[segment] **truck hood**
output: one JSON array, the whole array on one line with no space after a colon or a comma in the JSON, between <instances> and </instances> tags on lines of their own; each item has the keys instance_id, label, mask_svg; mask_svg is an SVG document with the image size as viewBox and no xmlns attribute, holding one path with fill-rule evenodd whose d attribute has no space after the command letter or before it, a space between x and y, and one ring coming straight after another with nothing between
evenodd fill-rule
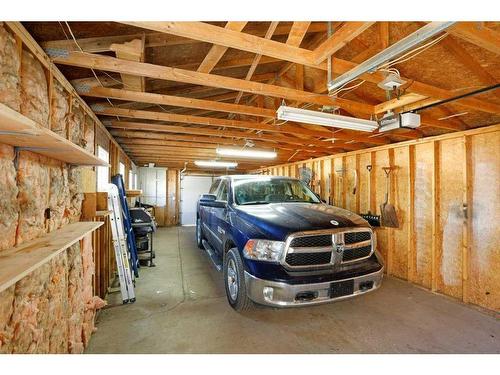
<instances>
[{"instance_id":1,"label":"truck hood","mask_svg":"<svg viewBox=\"0 0 500 375\"><path fill-rule=\"evenodd\" d=\"M302 203L291 203L275 203L260 205L238 206L236 210L238 216L263 236L263 237L276 240L284 240L288 234L293 232L340 228L347 227L369 227L369 224L361 217L347 210L324 204ZM338 225L332 224L333 219Z\"/></svg>"}]
</instances>

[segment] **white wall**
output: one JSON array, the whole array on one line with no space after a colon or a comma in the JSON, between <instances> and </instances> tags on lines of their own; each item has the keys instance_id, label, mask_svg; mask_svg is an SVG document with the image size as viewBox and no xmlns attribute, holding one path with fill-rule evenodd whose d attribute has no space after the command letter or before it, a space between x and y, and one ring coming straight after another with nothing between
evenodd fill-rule
<instances>
[{"instance_id":1,"label":"white wall","mask_svg":"<svg viewBox=\"0 0 500 375\"><path fill-rule=\"evenodd\" d=\"M181 225L194 225L196 220L196 203L200 195L208 192L212 183L213 178L209 176L183 176L181 179L181 198L180 213Z\"/></svg>"}]
</instances>

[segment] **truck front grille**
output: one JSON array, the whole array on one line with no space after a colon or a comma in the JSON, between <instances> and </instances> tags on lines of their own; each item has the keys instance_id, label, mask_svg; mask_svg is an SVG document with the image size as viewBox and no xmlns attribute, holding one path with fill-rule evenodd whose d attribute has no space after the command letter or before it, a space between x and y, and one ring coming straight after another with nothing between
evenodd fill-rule
<instances>
[{"instance_id":1,"label":"truck front grille","mask_svg":"<svg viewBox=\"0 0 500 375\"><path fill-rule=\"evenodd\" d=\"M371 233L367 231L365 232L348 232L344 233L344 240L345 244L351 244L366 241L371 240Z\"/></svg>"},{"instance_id":2,"label":"truck front grille","mask_svg":"<svg viewBox=\"0 0 500 375\"><path fill-rule=\"evenodd\" d=\"M330 263L331 259L331 251L327 252L309 253L291 253L287 254L286 258L286 262L291 266L300 266L315 265L313 266L321 265L325 265Z\"/></svg>"},{"instance_id":3,"label":"truck front grille","mask_svg":"<svg viewBox=\"0 0 500 375\"><path fill-rule=\"evenodd\" d=\"M292 235L286 250L285 264L291 268L300 268L330 266L337 264L354 262L360 260L366 259L372 254L374 243L371 230L367 228L345 228L329 231L324 231L313 233L303 232ZM343 246L343 252L338 253L339 246Z\"/></svg>"},{"instance_id":4,"label":"truck front grille","mask_svg":"<svg viewBox=\"0 0 500 375\"><path fill-rule=\"evenodd\" d=\"M369 256L371 252L371 245L368 245L370 246L366 246L357 248L352 248L344 250L342 260L344 262L352 261L357 259L364 258Z\"/></svg>"},{"instance_id":5,"label":"truck front grille","mask_svg":"<svg viewBox=\"0 0 500 375\"><path fill-rule=\"evenodd\" d=\"M331 233L326 235L318 235L299 237L293 239L290 244L291 247L327 247L332 245L332 237Z\"/></svg>"}]
</instances>

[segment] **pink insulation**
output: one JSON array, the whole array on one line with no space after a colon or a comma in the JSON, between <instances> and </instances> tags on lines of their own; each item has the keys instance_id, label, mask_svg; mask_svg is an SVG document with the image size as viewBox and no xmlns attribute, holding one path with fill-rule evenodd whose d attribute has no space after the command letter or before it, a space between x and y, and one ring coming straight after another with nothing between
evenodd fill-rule
<instances>
[{"instance_id":1,"label":"pink insulation","mask_svg":"<svg viewBox=\"0 0 500 375\"><path fill-rule=\"evenodd\" d=\"M70 221L65 215L66 211L66 204L70 201L70 197L68 177L68 169L65 164L54 161L49 167L50 186L49 189L49 198L50 218L47 219L47 227L49 232L58 229Z\"/></svg>"},{"instance_id":2,"label":"pink insulation","mask_svg":"<svg viewBox=\"0 0 500 375\"><path fill-rule=\"evenodd\" d=\"M20 112L24 115L30 118L39 124L45 127L49 127L49 99L47 81L44 69L40 62L29 52L23 49L21 67L21 101Z\"/></svg>"},{"instance_id":3,"label":"pink insulation","mask_svg":"<svg viewBox=\"0 0 500 375\"><path fill-rule=\"evenodd\" d=\"M0 22L0 102L19 112L20 106L19 76L20 64L20 60L15 39L14 39L13 35L6 30Z\"/></svg>"},{"instance_id":4,"label":"pink insulation","mask_svg":"<svg viewBox=\"0 0 500 375\"><path fill-rule=\"evenodd\" d=\"M66 202L66 211L65 215L71 223L76 222L80 220L83 198L84 196L82 192L81 186L81 169L77 167L70 167L68 171L68 178L69 194L68 198Z\"/></svg>"},{"instance_id":5,"label":"pink insulation","mask_svg":"<svg viewBox=\"0 0 500 375\"><path fill-rule=\"evenodd\" d=\"M9 323L11 319L13 313L14 303L14 298L15 284L0 293L0 354L11 353L11 342L13 334L13 330Z\"/></svg>"},{"instance_id":6,"label":"pink insulation","mask_svg":"<svg viewBox=\"0 0 500 375\"><path fill-rule=\"evenodd\" d=\"M13 161L14 159L14 150L11 146L0 144L0 176L2 176L2 182L0 185L0 243L0 251L13 247L16 241L16 232L18 223L19 211L19 205L17 199L18 191L16 179L16 172Z\"/></svg>"},{"instance_id":7,"label":"pink insulation","mask_svg":"<svg viewBox=\"0 0 500 375\"><path fill-rule=\"evenodd\" d=\"M68 139L74 143L82 147L86 146L85 145L84 140L84 134L85 114L83 110L80 106L77 101L73 101L71 112L68 117L68 131L69 135Z\"/></svg>"},{"instance_id":8,"label":"pink insulation","mask_svg":"<svg viewBox=\"0 0 500 375\"><path fill-rule=\"evenodd\" d=\"M54 84L53 88L52 99L51 130L55 132L61 136L67 139L67 127L69 112L69 100L68 95L62 85L58 81L54 80Z\"/></svg>"},{"instance_id":9,"label":"pink insulation","mask_svg":"<svg viewBox=\"0 0 500 375\"><path fill-rule=\"evenodd\" d=\"M68 346L69 353L82 353L84 348L82 340L82 331L84 316L85 303L83 299L83 274L82 259L80 251L80 244L78 243L69 248L67 253L68 255Z\"/></svg>"},{"instance_id":10,"label":"pink insulation","mask_svg":"<svg viewBox=\"0 0 500 375\"><path fill-rule=\"evenodd\" d=\"M39 237L46 233L45 222L46 211L49 207L49 172L48 159L40 155L25 151L20 151L18 161L18 175L17 173L19 191L18 200L20 208L17 244Z\"/></svg>"},{"instance_id":11,"label":"pink insulation","mask_svg":"<svg viewBox=\"0 0 500 375\"><path fill-rule=\"evenodd\" d=\"M104 306L106 302L93 295L92 288L92 279L94 271L92 237L89 235L80 242L76 243L47 263L43 265L22 279L13 286L0 293L0 353L81 353L88 344L91 334L95 330L94 321L96 310Z\"/></svg>"},{"instance_id":12,"label":"pink insulation","mask_svg":"<svg viewBox=\"0 0 500 375\"><path fill-rule=\"evenodd\" d=\"M94 154L94 139L95 135L94 122L89 116L86 117L85 126L84 136L85 148L90 153Z\"/></svg>"}]
</instances>

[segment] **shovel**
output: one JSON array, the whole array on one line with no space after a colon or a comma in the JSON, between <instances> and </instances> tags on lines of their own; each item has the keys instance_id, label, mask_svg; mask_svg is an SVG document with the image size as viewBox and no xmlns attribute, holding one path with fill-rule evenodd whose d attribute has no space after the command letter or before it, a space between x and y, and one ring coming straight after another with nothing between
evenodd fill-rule
<instances>
[{"instance_id":1,"label":"shovel","mask_svg":"<svg viewBox=\"0 0 500 375\"><path fill-rule=\"evenodd\" d=\"M370 174L371 176L372 165L368 165L366 166L368 173L368 185L367 183L368 191L368 197L367 201L369 206L367 214L361 214L361 218L362 217L373 227L380 227L380 216L372 214L370 208L371 194L370 190L371 180Z\"/></svg>"},{"instance_id":2,"label":"shovel","mask_svg":"<svg viewBox=\"0 0 500 375\"><path fill-rule=\"evenodd\" d=\"M390 177L391 169L392 168L388 167L383 168L386 175L386 185L385 202L380 205L381 217L381 222L382 226L388 227L399 228L399 223L396 212L395 208L392 204L388 203L389 188L390 182Z\"/></svg>"}]
</instances>

